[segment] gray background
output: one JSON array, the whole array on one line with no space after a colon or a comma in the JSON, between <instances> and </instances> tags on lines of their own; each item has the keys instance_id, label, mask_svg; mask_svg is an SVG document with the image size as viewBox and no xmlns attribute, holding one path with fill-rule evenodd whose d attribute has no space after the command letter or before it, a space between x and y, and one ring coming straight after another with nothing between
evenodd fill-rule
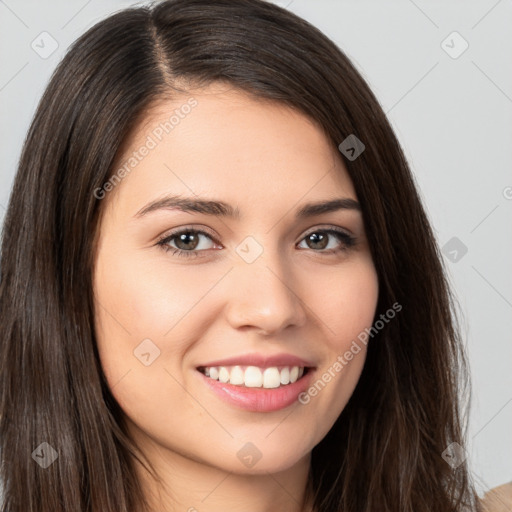
<instances>
[{"instance_id":1,"label":"gray background","mask_svg":"<svg viewBox=\"0 0 512 512\"><path fill-rule=\"evenodd\" d=\"M511 234L512 200L512 2L508 0L452 1L402 0L371 1L333 0L277 0L274 2L311 21L342 48L367 80L390 118L409 160L440 244L443 248L451 280L463 313L463 329L472 370L473 393L467 451L480 493L489 488L512 480L512 280L512 238ZM0 0L0 224L3 218L23 140L37 104L51 73L71 42L106 15L135 3L129 1L71 0ZM51 50L52 39L40 33L47 31L59 46L50 56L40 54ZM467 42L469 48L458 56ZM30 45L39 45L38 54Z\"/></svg>"}]
</instances>

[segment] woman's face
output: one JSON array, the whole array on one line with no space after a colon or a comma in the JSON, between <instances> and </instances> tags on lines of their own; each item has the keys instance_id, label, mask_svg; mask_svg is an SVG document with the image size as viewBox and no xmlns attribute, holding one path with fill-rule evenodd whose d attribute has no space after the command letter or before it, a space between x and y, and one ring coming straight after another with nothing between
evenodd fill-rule
<instances>
[{"instance_id":1,"label":"woman's face","mask_svg":"<svg viewBox=\"0 0 512 512\"><path fill-rule=\"evenodd\" d=\"M280 104L264 103L236 90L215 85L156 107L129 140L118 167L126 170L104 187L106 194L97 247L94 280L97 341L101 362L110 389L126 416L130 431L144 452L172 461L180 458L238 473L277 472L307 459L313 447L326 435L352 394L362 370L367 348L360 341L351 358L345 356L360 333L372 325L378 297L378 281L366 239L361 212L348 200L358 200L341 158L319 129L308 118ZM325 211L310 205L341 199L346 207ZM201 207L186 208L196 201L206 202ZM170 198L185 201L180 209Z\"/></svg>"}]
</instances>

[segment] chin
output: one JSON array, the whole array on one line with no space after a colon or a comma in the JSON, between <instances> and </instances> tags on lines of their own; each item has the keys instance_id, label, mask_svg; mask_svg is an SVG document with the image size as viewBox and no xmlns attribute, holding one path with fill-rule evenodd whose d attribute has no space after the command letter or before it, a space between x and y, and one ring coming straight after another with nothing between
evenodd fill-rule
<instances>
[{"instance_id":1,"label":"chin","mask_svg":"<svg viewBox=\"0 0 512 512\"><path fill-rule=\"evenodd\" d=\"M221 469L238 474L255 475L272 473L277 473L288 470L298 464L309 464L310 457L312 448L304 445L304 440L302 439L294 443L289 439L283 440L277 437L271 443L269 440L241 441L236 442L236 447L234 451L228 450L220 457L226 462Z\"/></svg>"}]
</instances>

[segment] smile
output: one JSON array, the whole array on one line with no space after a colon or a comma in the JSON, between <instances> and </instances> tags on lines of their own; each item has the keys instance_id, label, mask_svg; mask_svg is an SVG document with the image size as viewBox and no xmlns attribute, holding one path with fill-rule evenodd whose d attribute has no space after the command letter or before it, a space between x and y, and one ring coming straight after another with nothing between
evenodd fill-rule
<instances>
[{"instance_id":1,"label":"smile","mask_svg":"<svg viewBox=\"0 0 512 512\"><path fill-rule=\"evenodd\" d=\"M199 367L198 370L210 379L237 386L252 388L260 388L273 389L295 383L299 379L307 372L307 367L297 366L274 366L265 368L256 366L244 366L237 365L233 366L223 366Z\"/></svg>"}]
</instances>

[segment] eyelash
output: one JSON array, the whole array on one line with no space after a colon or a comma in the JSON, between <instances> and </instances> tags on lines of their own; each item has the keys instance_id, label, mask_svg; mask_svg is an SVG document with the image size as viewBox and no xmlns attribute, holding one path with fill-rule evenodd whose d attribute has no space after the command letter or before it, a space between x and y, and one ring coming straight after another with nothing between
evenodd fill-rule
<instances>
[{"instance_id":1,"label":"eyelash","mask_svg":"<svg viewBox=\"0 0 512 512\"><path fill-rule=\"evenodd\" d=\"M199 253L207 251L204 250L193 250L187 251L177 248L168 246L169 242L182 234L197 234L206 236L216 243L218 243L210 234L204 231L192 228L185 228L176 231L165 236L158 241L156 245L160 247L166 252L172 251L172 254L180 257L200 257ZM304 236L301 241L312 234L323 233L333 235L341 242L341 246L337 249L321 250L317 251L313 250L313 252L318 252L322 254L327 254L331 255L347 251L355 245L358 240L340 229L330 227L326 229L318 229L311 231Z\"/></svg>"}]
</instances>

